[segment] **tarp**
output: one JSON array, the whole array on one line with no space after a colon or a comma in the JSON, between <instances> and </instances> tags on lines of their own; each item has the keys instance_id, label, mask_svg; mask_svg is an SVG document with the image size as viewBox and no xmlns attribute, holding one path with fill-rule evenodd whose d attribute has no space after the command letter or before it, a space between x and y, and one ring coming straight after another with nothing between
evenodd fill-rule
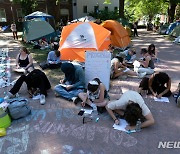
<instances>
[{"instance_id":1,"label":"tarp","mask_svg":"<svg viewBox=\"0 0 180 154\"><path fill-rule=\"evenodd\" d=\"M47 37L46 38L50 37L54 37L55 35L55 31L49 23L45 21L41 20L28 20L30 21L26 21L24 22L23 31L23 37L24 41L29 41L39 39L43 37Z\"/></svg>"},{"instance_id":2,"label":"tarp","mask_svg":"<svg viewBox=\"0 0 180 154\"><path fill-rule=\"evenodd\" d=\"M43 18L47 19L48 18L54 18L54 17L48 14L38 11L34 12L24 17L26 21L27 20L30 20L34 18Z\"/></svg>"},{"instance_id":3,"label":"tarp","mask_svg":"<svg viewBox=\"0 0 180 154\"><path fill-rule=\"evenodd\" d=\"M172 23L171 23L168 28L166 32L166 34L170 34L176 26L180 25L180 21Z\"/></svg>"},{"instance_id":4,"label":"tarp","mask_svg":"<svg viewBox=\"0 0 180 154\"><path fill-rule=\"evenodd\" d=\"M99 51L108 50L108 48L111 42L110 41L110 31L109 31L101 26L102 25L98 25L92 22L77 22L79 23L74 23L67 26L64 26L62 31L60 40L59 44L60 44L59 50L61 53L61 60L71 60L69 61L75 60L80 62L84 62L85 60L85 51Z\"/></svg>"},{"instance_id":5,"label":"tarp","mask_svg":"<svg viewBox=\"0 0 180 154\"><path fill-rule=\"evenodd\" d=\"M178 37L180 36L180 25L179 25L177 26L176 26L170 34L171 36Z\"/></svg>"},{"instance_id":6,"label":"tarp","mask_svg":"<svg viewBox=\"0 0 180 154\"><path fill-rule=\"evenodd\" d=\"M115 46L122 48L125 48L130 44L131 40L128 33L124 27L117 21L113 20L106 20L106 21L102 23L102 26L108 30L111 31L111 43L114 47Z\"/></svg>"}]
</instances>

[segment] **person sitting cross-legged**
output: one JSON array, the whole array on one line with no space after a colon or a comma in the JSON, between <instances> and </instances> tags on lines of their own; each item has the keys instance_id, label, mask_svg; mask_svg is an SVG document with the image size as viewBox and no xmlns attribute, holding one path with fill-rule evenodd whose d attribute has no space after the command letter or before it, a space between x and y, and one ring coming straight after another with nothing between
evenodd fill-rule
<instances>
[{"instance_id":1,"label":"person sitting cross-legged","mask_svg":"<svg viewBox=\"0 0 180 154\"><path fill-rule=\"evenodd\" d=\"M83 92L84 91L85 83L85 78L84 71L81 66L77 65L73 65L72 63L68 63L66 62L61 64L61 69L64 74L65 74L65 78L62 80L60 80L60 84L56 85L54 88L55 94L56 96L60 96L69 100L71 100L75 103L78 97L78 94Z\"/></svg>"}]
</instances>

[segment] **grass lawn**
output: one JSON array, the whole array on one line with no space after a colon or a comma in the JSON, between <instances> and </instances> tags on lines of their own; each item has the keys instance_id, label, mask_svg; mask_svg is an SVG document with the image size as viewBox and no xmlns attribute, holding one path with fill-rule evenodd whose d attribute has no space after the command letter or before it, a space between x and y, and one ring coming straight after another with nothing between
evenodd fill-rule
<instances>
[{"instance_id":1,"label":"grass lawn","mask_svg":"<svg viewBox=\"0 0 180 154\"><path fill-rule=\"evenodd\" d=\"M40 65L38 64L44 61L46 61L48 53L51 50L49 49L42 50L38 49L33 49L33 45L24 43L21 44L28 49L32 55L33 59L36 61L37 65ZM46 69L42 71L45 72L47 76L51 83L52 87L53 87L59 83L59 79L60 80L64 78L64 73L61 73L63 72L59 69ZM36 68L36 65L35 66Z\"/></svg>"}]
</instances>

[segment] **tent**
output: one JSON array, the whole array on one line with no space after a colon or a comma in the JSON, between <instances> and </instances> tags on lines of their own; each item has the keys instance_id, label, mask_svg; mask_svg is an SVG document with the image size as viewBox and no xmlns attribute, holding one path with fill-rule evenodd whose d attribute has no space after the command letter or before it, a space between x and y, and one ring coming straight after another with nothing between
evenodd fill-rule
<instances>
[{"instance_id":1,"label":"tent","mask_svg":"<svg viewBox=\"0 0 180 154\"><path fill-rule=\"evenodd\" d=\"M166 34L170 34L176 26L180 25L180 21L172 23L171 23L168 28L166 32Z\"/></svg>"},{"instance_id":2,"label":"tent","mask_svg":"<svg viewBox=\"0 0 180 154\"><path fill-rule=\"evenodd\" d=\"M102 23L102 26L108 30L111 31L111 43L114 47L115 46L122 48L125 48L130 44L131 40L128 33L124 27L118 22L113 20L106 20L106 21Z\"/></svg>"},{"instance_id":3,"label":"tent","mask_svg":"<svg viewBox=\"0 0 180 154\"><path fill-rule=\"evenodd\" d=\"M166 32L169 26L169 24L165 24L161 26L160 25L159 33L163 35L167 33Z\"/></svg>"},{"instance_id":4,"label":"tent","mask_svg":"<svg viewBox=\"0 0 180 154\"><path fill-rule=\"evenodd\" d=\"M24 17L26 22L26 20L30 20L36 18L44 18L45 19L54 18L54 17L48 14L38 11L34 12Z\"/></svg>"},{"instance_id":5,"label":"tent","mask_svg":"<svg viewBox=\"0 0 180 154\"><path fill-rule=\"evenodd\" d=\"M121 23L124 27L127 26L131 28L132 28L127 20L123 18L120 18L116 20Z\"/></svg>"},{"instance_id":6,"label":"tent","mask_svg":"<svg viewBox=\"0 0 180 154\"><path fill-rule=\"evenodd\" d=\"M64 26L62 31L60 40L59 44L60 44L59 50L61 53L61 60L75 60L80 62L84 62L85 60L85 51L100 51L107 50L111 42L110 41L110 31L109 31L101 26L102 25L98 25L92 22L77 22L79 23L74 23L67 26Z\"/></svg>"},{"instance_id":7,"label":"tent","mask_svg":"<svg viewBox=\"0 0 180 154\"><path fill-rule=\"evenodd\" d=\"M178 37L180 36L180 25L179 25L177 26L176 26L170 34L171 36Z\"/></svg>"},{"instance_id":8,"label":"tent","mask_svg":"<svg viewBox=\"0 0 180 154\"><path fill-rule=\"evenodd\" d=\"M78 22L90 22L90 21L94 22L96 19L94 17L90 16L85 16L78 19L74 19L76 20L71 21L71 23Z\"/></svg>"},{"instance_id":9,"label":"tent","mask_svg":"<svg viewBox=\"0 0 180 154\"><path fill-rule=\"evenodd\" d=\"M23 31L23 38L25 42L29 41L39 39L43 37L47 38L48 40L50 37L54 37L56 35L55 31L49 23L43 20L39 20L35 19L37 20L32 20L26 21L24 22Z\"/></svg>"}]
</instances>

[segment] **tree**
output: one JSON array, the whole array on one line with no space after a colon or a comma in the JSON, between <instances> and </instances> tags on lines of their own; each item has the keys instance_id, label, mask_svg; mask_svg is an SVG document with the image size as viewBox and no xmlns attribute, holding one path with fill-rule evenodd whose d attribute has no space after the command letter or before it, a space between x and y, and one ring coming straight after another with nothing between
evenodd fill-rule
<instances>
[{"instance_id":1,"label":"tree","mask_svg":"<svg viewBox=\"0 0 180 154\"><path fill-rule=\"evenodd\" d=\"M174 21L176 7L178 4L179 2L180 4L180 0L168 0L170 1L167 0L166 2L169 2L168 13L168 22L170 22L170 23Z\"/></svg>"},{"instance_id":2,"label":"tree","mask_svg":"<svg viewBox=\"0 0 180 154\"><path fill-rule=\"evenodd\" d=\"M13 0L14 3L17 3L21 5L23 13L26 15L31 13L37 8L38 4L37 5L37 0Z\"/></svg>"},{"instance_id":3,"label":"tree","mask_svg":"<svg viewBox=\"0 0 180 154\"><path fill-rule=\"evenodd\" d=\"M119 0L119 16L120 18L124 18L124 6L125 0Z\"/></svg>"}]
</instances>

